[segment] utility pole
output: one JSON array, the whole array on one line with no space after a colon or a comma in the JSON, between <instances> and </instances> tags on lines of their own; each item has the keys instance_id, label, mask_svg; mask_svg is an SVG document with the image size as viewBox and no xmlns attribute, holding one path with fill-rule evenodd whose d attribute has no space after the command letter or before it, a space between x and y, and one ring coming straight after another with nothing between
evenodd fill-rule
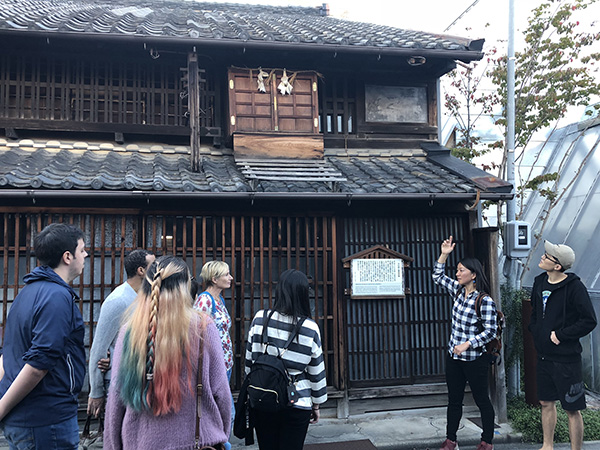
<instances>
[{"instance_id":1,"label":"utility pole","mask_svg":"<svg viewBox=\"0 0 600 450\"><path fill-rule=\"evenodd\" d=\"M514 0L509 0L508 43L507 78L507 103L506 107L507 125L506 147L507 151L507 161L506 165L507 177L507 181L513 185L513 198L507 201L506 212L506 222L516 221L516 200L514 196L516 194L515 183L515 169L514 165L515 159L515 64L514 31L515 9ZM505 254L504 273L507 279L507 284L511 292L518 290L518 275L519 269L517 259L510 258ZM520 386L518 362L508 369L507 386L509 396L514 396L518 395Z\"/></svg>"}]
</instances>

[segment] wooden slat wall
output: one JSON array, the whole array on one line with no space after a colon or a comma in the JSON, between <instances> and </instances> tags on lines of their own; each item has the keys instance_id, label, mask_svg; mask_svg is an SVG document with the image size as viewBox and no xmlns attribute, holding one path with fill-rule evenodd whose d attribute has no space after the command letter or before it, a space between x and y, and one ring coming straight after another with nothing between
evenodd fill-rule
<instances>
[{"instance_id":1,"label":"wooden slat wall","mask_svg":"<svg viewBox=\"0 0 600 450\"><path fill-rule=\"evenodd\" d=\"M174 254L186 260L193 273L198 275L205 261L216 259L224 260L230 265L235 287L223 293L234 321L232 336L235 352L235 363L232 387L237 390L241 384L246 335L252 318L257 311L272 304L279 273L291 267L305 272L312 280L311 304L314 318L321 329L329 385L336 384L338 379L339 341L336 274L337 268L335 230L335 218L315 215L281 216L241 216L142 214L136 211L120 214L111 214L107 211L79 215L60 210L42 213L30 209L13 213L0 208L3 232L0 242L0 287L1 327L5 324L7 311L23 283L23 277L37 264L32 252L32 237L48 223L57 222L72 223L84 230L89 255L82 275L72 284L81 297L80 306L86 326L86 346L90 345L102 302L115 287L124 281L123 257L134 248L147 248L157 255Z\"/></svg>"},{"instance_id":2,"label":"wooden slat wall","mask_svg":"<svg viewBox=\"0 0 600 450\"><path fill-rule=\"evenodd\" d=\"M338 342L337 289L335 282L337 271L337 262L335 258L335 219L330 217L310 216L178 216L148 215L143 218L147 247L157 255L169 253L185 258L195 275L199 274L204 263L215 258L229 263L235 286L223 293L234 322L231 339L234 343L235 361L232 383L234 389L241 385L245 341L251 320L257 311L272 304L275 288L279 274L289 268L295 268L304 272L312 279L311 305L313 309L313 316L321 330L329 383L337 379Z\"/></svg>"},{"instance_id":3,"label":"wooden slat wall","mask_svg":"<svg viewBox=\"0 0 600 450\"><path fill-rule=\"evenodd\" d=\"M349 387L378 386L443 381L443 361L449 332L451 299L432 283L431 268L439 253L440 242L451 233L457 241L456 254L451 257L447 273L452 277L456 261L463 255L468 226L466 218L460 215L440 217L350 218L341 220L330 216L302 214L294 216L260 215L255 216L146 214L135 211L98 211L88 214L73 214L71 210L55 210L41 213L33 209L12 212L0 208L3 232L0 243L0 316L4 325L9 306L23 284L23 276L37 264L31 248L31 238L49 222L63 221L75 224L85 231L89 257L82 277L75 280L73 285L82 298L80 305L86 324L86 345L91 342L101 303L114 287L123 282L123 257L134 248L148 248L157 255L174 254L185 259L196 276L206 260L219 259L229 262L235 285L223 294L234 319L233 337L236 362L232 385L236 390L241 384L244 341L250 322L256 311L271 304L279 274L288 267L305 271L312 279L311 303L314 317L321 329L329 384L338 387L343 386L346 373ZM349 287L348 270L341 275L340 259L380 243L415 259L406 272L406 284L410 292L405 299L353 300L343 296L343 287ZM336 238L344 240L339 252ZM341 289L337 282L346 283ZM342 228L336 232L338 221Z\"/></svg>"},{"instance_id":4,"label":"wooden slat wall","mask_svg":"<svg viewBox=\"0 0 600 450\"><path fill-rule=\"evenodd\" d=\"M22 278L36 266L37 262L32 250L32 240L41 229L50 223L57 222L71 223L82 229L86 236L86 247L89 254L82 276L73 281L73 287L80 297L80 306L86 327L86 343L92 342L95 323L99 315L100 305L103 300L116 286L124 281L123 259L126 254L139 246L138 231L135 226L137 216L132 214L114 215L78 215L57 210L51 213L39 213L19 212L11 213L0 211L0 218L4 232L0 246L2 266L0 282L2 287L0 291L3 328L10 305L24 284Z\"/></svg>"},{"instance_id":5,"label":"wooden slat wall","mask_svg":"<svg viewBox=\"0 0 600 450\"><path fill-rule=\"evenodd\" d=\"M391 249L414 258L414 262L406 270L406 286L410 291L405 299L351 300L348 295L344 298L345 324L347 329L348 379L349 387L378 386L443 380L445 351L450 328L451 299L434 284L431 277L432 267L439 254L441 241L451 233L457 242L456 253L450 260L450 266L462 255L468 222L465 216L446 216L441 217L381 218L350 218L345 220L343 226L344 239L343 258L375 245L386 245ZM349 287L349 270L344 275L345 287ZM452 277L454 267L448 267L447 272Z\"/></svg>"}]
</instances>

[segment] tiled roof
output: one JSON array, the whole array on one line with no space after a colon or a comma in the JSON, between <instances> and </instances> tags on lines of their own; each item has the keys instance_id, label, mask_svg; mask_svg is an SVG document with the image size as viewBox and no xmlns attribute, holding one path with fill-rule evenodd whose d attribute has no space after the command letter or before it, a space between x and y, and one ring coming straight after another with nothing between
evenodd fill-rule
<instances>
[{"instance_id":1,"label":"tiled roof","mask_svg":"<svg viewBox=\"0 0 600 450\"><path fill-rule=\"evenodd\" d=\"M330 156L325 158L329 166L339 174L337 181L247 179L237 166L231 151L220 151L207 147L203 148L201 172L190 171L189 147L170 147L141 144L120 147L107 143L20 140L11 142L0 138L0 197L3 190L67 190L72 192L88 190L108 193L112 191L175 192L235 193L254 192L301 193L392 194L463 194L467 196L476 192L478 187L472 182L428 161L426 157Z\"/></svg>"},{"instance_id":2,"label":"tiled roof","mask_svg":"<svg viewBox=\"0 0 600 450\"><path fill-rule=\"evenodd\" d=\"M139 36L188 39L192 42L220 41L270 43L289 43L318 46L325 44L345 48L358 47L371 48L441 50L445 52L473 50L475 56L482 48L468 49L471 41L457 37L407 30L391 27L343 20L322 14L322 8L289 7L184 1L156 0L108 0L104 1L82 0L3 0L0 12L0 31L31 31L78 35L82 34L122 36Z\"/></svg>"}]
</instances>

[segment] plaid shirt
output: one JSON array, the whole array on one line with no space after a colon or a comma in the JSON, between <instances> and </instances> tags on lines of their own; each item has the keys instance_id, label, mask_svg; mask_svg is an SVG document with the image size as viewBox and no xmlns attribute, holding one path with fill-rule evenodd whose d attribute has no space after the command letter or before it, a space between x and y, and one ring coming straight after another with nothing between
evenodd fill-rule
<instances>
[{"instance_id":1,"label":"plaid shirt","mask_svg":"<svg viewBox=\"0 0 600 450\"><path fill-rule=\"evenodd\" d=\"M466 361L472 361L479 357L483 352L485 344L495 338L497 328L496 317L496 307L492 298L487 295L483 297L481 304L481 322L477 315L474 304L479 293L476 289L465 298L465 291L459 283L444 274L445 265L436 261L433 272L433 279L435 283L445 288L453 299L451 334L447 349L454 359ZM459 356L453 353L454 347L469 340L472 346ZM480 333L478 323L482 324L484 328Z\"/></svg>"}]
</instances>

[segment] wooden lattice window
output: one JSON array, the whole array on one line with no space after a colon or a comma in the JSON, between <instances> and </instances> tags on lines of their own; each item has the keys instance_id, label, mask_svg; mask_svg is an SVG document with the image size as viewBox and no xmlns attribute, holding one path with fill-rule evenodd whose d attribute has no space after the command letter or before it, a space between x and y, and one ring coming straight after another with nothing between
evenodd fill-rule
<instances>
[{"instance_id":1,"label":"wooden lattice window","mask_svg":"<svg viewBox=\"0 0 600 450\"><path fill-rule=\"evenodd\" d=\"M63 56L46 56L5 54L0 57L0 119L46 120L95 124L118 124L181 127L188 127L186 88L183 83L181 68L186 62L173 59L116 61L112 58L70 58ZM211 72L201 87L201 126L215 126L216 93L215 78Z\"/></svg>"},{"instance_id":2,"label":"wooden lattice window","mask_svg":"<svg viewBox=\"0 0 600 450\"><path fill-rule=\"evenodd\" d=\"M327 76L320 86L322 99L319 117L319 131L326 135L352 135L356 134L356 81L346 76Z\"/></svg>"}]
</instances>

